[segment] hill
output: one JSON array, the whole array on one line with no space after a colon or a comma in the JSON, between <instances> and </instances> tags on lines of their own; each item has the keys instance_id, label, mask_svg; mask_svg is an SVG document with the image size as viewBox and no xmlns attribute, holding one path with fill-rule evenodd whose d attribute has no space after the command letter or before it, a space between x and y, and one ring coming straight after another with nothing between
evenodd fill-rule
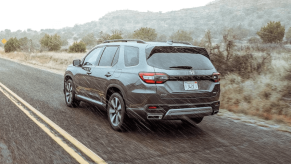
<instances>
[{"instance_id":1,"label":"hill","mask_svg":"<svg viewBox=\"0 0 291 164\"><path fill-rule=\"evenodd\" d=\"M221 38L222 33L227 29L231 28L235 29L238 33L243 33L241 39L256 35L256 32L270 21L280 21L287 31L291 25L291 0L217 0L201 7L190 8L167 12L163 13L159 12L142 12L130 10L122 10L110 12L98 20L89 22L84 24L78 24L73 27L68 27L60 29L43 29L40 31L34 31L32 30L12 32L7 30L0 32L0 38L21 37L27 36L29 38L37 40L46 33L52 34L57 33L63 38L69 40L70 44L74 40L79 39L89 33L94 33L98 39L100 31L109 33L113 30L122 30L124 35L131 33L135 30L141 27L150 27L156 29L159 35L165 34L164 35L169 36L174 32L180 30L184 30L192 32L192 37L199 40L204 34L206 30L211 30L213 38Z\"/></svg>"},{"instance_id":2,"label":"hill","mask_svg":"<svg viewBox=\"0 0 291 164\"><path fill-rule=\"evenodd\" d=\"M249 29L251 33L254 33L269 21L281 21L281 23L287 27L291 26L291 0L242 0L219 0L202 7L191 8L163 13L151 12L142 12L127 10L115 11L105 15L96 22L95 27L101 31L109 31L112 29L121 29L125 31L133 31L141 27L148 27L155 28L160 33L168 35L175 31L182 29L185 30L193 31L193 35L201 36L201 32L203 32L208 29L214 32L219 33L226 28L234 28L239 26L243 28Z\"/></svg>"}]
</instances>

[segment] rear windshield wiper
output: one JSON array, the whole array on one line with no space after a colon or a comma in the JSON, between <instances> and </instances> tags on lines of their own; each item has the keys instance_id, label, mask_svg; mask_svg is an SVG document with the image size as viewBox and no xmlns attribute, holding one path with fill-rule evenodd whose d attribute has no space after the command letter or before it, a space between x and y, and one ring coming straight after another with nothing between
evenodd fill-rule
<instances>
[{"instance_id":1,"label":"rear windshield wiper","mask_svg":"<svg viewBox=\"0 0 291 164\"><path fill-rule=\"evenodd\" d=\"M192 69L192 67L190 66L173 66L168 68L175 68L188 69Z\"/></svg>"}]
</instances>

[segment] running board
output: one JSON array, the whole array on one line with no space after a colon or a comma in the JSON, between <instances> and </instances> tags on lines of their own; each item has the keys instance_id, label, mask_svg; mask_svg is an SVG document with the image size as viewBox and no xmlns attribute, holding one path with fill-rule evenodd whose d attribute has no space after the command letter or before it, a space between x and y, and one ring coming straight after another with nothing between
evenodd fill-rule
<instances>
[{"instance_id":1,"label":"running board","mask_svg":"<svg viewBox=\"0 0 291 164\"><path fill-rule=\"evenodd\" d=\"M106 104L105 104L101 102L87 97L81 95L77 95L76 93L75 97L80 100L95 104L99 106L101 106L105 108L106 110Z\"/></svg>"}]
</instances>

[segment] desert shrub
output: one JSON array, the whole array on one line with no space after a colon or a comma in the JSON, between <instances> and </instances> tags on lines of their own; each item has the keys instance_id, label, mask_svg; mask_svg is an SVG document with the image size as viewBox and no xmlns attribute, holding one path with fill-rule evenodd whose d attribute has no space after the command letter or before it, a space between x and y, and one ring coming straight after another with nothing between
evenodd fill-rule
<instances>
[{"instance_id":1,"label":"desert shrub","mask_svg":"<svg viewBox=\"0 0 291 164\"><path fill-rule=\"evenodd\" d=\"M50 35L46 34L41 38L40 43L42 48L45 48L49 50L50 51L55 51L60 50L62 44L61 37L59 35L55 34L56 35Z\"/></svg>"},{"instance_id":2,"label":"desert shrub","mask_svg":"<svg viewBox=\"0 0 291 164\"><path fill-rule=\"evenodd\" d=\"M191 32L188 32L183 30L179 31L181 30L178 31L174 33L170 36L170 39L174 41L181 41L192 42L193 40L193 38L191 36Z\"/></svg>"},{"instance_id":3,"label":"desert shrub","mask_svg":"<svg viewBox=\"0 0 291 164\"><path fill-rule=\"evenodd\" d=\"M211 54L210 53L210 57L211 61L217 70L218 71L222 74L222 76L226 75L228 71L228 63L226 62L224 54L220 51L216 52L215 52Z\"/></svg>"},{"instance_id":4,"label":"desert shrub","mask_svg":"<svg viewBox=\"0 0 291 164\"><path fill-rule=\"evenodd\" d=\"M155 29L146 27L141 27L141 28L135 31L134 30L133 37L136 39L140 39L146 41L155 41L157 37L157 33L156 33Z\"/></svg>"},{"instance_id":5,"label":"desert shrub","mask_svg":"<svg viewBox=\"0 0 291 164\"><path fill-rule=\"evenodd\" d=\"M4 46L4 49L6 53L19 50L20 49L20 45L19 41L16 37L14 38L10 38L6 43Z\"/></svg>"},{"instance_id":6,"label":"desert shrub","mask_svg":"<svg viewBox=\"0 0 291 164\"><path fill-rule=\"evenodd\" d=\"M99 40L98 38L97 43L98 44L100 44L106 40L110 40L110 37L111 35L107 33L105 33L101 31L101 32L98 33Z\"/></svg>"},{"instance_id":7,"label":"desert shrub","mask_svg":"<svg viewBox=\"0 0 291 164\"><path fill-rule=\"evenodd\" d=\"M110 31L112 32L111 36L109 38L110 40L119 39L123 39L122 34L123 33L119 30L114 30Z\"/></svg>"},{"instance_id":8,"label":"desert shrub","mask_svg":"<svg viewBox=\"0 0 291 164\"><path fill-rule=\"evenodd\" d=\"M270 21L266 26L262 27L260 31L257 32L257 34L261 39L264 43L278 43L282 42L282 41L284 37L285 31L285 27L280 24L282 23L278 22L274 22Z\"/></svg>"},{"instance_id":9,"label":"desert shrub","mask_svg":"<svg viewBox=\"0 0 291 164\"><path fill-rule=\"evenodd\" d=\"M229 68L230 66L229 72L233 72L236 73L245 78L248 78L254 73L260 74L270 69L271 59L271 55L269 54L265 54L261 56L256 56L256 57L252 54L246 54L242 55L235 55L231 61L229 63Z\"/></svg>"},{"instance_id":10,"label":"desert shrub","mask_svg":"<svg viewBox=\"0 0 291 164\"><path fill-rule=\"evenodd\" d=\"M111 35L109 39L111 40L118 39L123 39L121 35L117 34L112 34L114 35Z\"/></svg>"},{"instance_id":11,"label":"desert shrub","mask_svg":"<svg viewBox=\"0 0 291 164\"><path fill-rule=\"evenodd\" d=\"M225 55L221 52L217 53L213 53L211 56L211 60L213 64L217 70L219 72L223 75L222 76L232 73L236 73L237 74L245 79L249 79L252 75L256 74L260 74L267 71L271 69L271 55L268 53L264 54L260 56L255 56L252 54L245 54L241 55L237 54L234 54L230 60L226 60L226 59Z\"/></svg>"},{"instance_id":12,"label":"desert shrub","mask_svg":"<svg viewBox=\"0 0 291 164\"><path fill-rule=\"evenodd\" d=\"M81 42L74 42L69 48L69 52L85 52L86 50L86 44L84 42L80 41Z\"/></svg>"}]
</instances>

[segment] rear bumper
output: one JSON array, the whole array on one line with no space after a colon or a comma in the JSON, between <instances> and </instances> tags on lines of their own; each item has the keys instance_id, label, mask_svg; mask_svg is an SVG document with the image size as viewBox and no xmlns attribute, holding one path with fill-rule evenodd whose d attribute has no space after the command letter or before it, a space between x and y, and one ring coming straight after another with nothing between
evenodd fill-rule
<instances>
[{"instance_id":1,"label":"rear bumper","mask_svg":"<svg viewBox=\"0 0 291 164\"><path fill-rule=\"evenodd\" d=\"M164 115L163 119L180 119L184 117L184 116L189 117L198 117L212 115L213 112L212 107L202 107L198 108L189 108L175 109L171 109Z\"/></svg>"},{"instance_id":2,"label":"rear bumper","mask_svg":"<svg viewBox=\"0 0 291 164\"><path fill-rule=\"evenodd\" d=\"M201 103L197 104L171 105L164 105L154 110L148 110L146 106L142 108L127 108L127 113L130 118L134 118L144 120L179 120L184 119L188 117L189 118L202 117L217 114L219 111L220 101L213 101L215 102L205 103L201 104Z\"/></svg>"}]
</instances>

